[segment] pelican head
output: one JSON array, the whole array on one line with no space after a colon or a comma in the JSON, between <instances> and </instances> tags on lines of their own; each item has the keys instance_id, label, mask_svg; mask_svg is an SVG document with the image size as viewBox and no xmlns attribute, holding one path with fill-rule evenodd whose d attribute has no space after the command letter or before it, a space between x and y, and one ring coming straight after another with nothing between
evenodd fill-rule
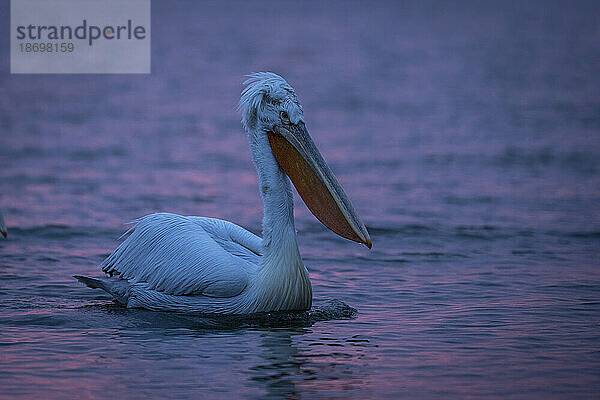
<instances>
[{"instance_id":1,"label":"pelican head","mask_svg":"<svg viewBox=\"0 0 600 400\"><path fill-rule=\"evenodd\" d=\"M371 249L372 243L368 232L341 186L317 149L306 128L302 107L299 102L294 89L279 75L269 72L262 72L249 75L249 79L244 82L247 86L242 93L239 105L242 116L242 122L248 134L251 148L258 146L261 152L269 151L275 158L279 166L291 180L303 200L313 215L327 227L342 237L364 244Z\"/></svg>"}]
</instances>

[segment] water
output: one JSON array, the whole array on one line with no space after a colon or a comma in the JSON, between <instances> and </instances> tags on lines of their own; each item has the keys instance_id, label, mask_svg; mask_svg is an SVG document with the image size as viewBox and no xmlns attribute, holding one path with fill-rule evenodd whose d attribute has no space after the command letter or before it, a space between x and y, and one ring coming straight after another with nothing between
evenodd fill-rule
<instances>
[{"instance_id":1,"label":"water","mask_svg":"<svg viewBox=\"0 0 600 400\"><path fill-rule=\"evenodd\" d=\"M0 37L0 205L6 216L10 237L0 242L0 396L15 398L321 398L595 398L600 394L600 84L600 8L594 3L515 2L498 4L426 2L363 5L345 2L197 4L152 2L152 75L101 75L8 75L8 35ZM374 250L341 239L321 226L296 197L296 216L301 252L312 276L316 310L301 315L266 315L253 320L225 320L125 309L112 303L107 295L78 285L71 274L97 275L96 265L114 249L127 221L155 211L222 217L260 233L261 204L250 157L235 108L244 73L270 69L283 75L298 91L312 136L370 230ZM0 8L2 26L9 26L8 2Z\"/></svg>"}]
</instances>

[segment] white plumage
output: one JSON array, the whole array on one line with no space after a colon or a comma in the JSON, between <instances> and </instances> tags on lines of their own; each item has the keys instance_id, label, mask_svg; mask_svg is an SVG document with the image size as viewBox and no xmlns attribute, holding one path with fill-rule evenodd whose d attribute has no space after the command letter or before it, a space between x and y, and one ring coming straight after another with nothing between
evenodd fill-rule
<instances>
[{"instance_id":1,"label":"white plumage","mask_svg":"<svg viewBox=\"0 0 600 400\"><path fill-rule=\"evenodd\" d=\"M1 233L3 237L7 237L7 230L3 216L1 209L0 211L0 235Z\"/></svg>"},{"instance_id":2,"label":"white plumage","mask_svg":"<svg viewBox=\"0 0 600 400\"><path fill-rule=\"evenodd\" d=\"M321 220L335 221L344 229L356 232L356 238L342 235L371 246L368 234L334 177L316 150L310 139L295 138L308 134L305 129L303 113L293 88L281 77L272 73L251 74L239 105L253 160L257 170L259 186L264 205L263 234L261 238L233 223L213 218L183 216L165 213L152 214L138 219L126 234L126 238L120 245L100 266L108 276L103 278L75 277L88 286L105 290L118 301L128 306L159 310L211 313L238 314L283 310L303 310L311 308L312 292L308 271L304 266L298 250L293 215L293 199L290 180L280 164L299 155L312 164L310 168L299 166L308 175L312 174L319 179L308 184L299 178L294 182L302 195L300 186L321 196L330 196L329 205L312 205L303 197L313 212ZM278 150L272 142L274 134L292 143L299 150ZM327 207L333 208L338 217L327 216Z\"/></svg>"}]
</instances>

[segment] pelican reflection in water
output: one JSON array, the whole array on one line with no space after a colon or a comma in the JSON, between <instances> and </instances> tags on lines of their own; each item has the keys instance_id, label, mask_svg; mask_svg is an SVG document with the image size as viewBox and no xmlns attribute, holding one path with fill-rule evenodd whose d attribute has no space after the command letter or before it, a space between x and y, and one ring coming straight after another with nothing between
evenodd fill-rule
<instances>
[{"instance_id":1,"label":"pelican reflection in water","mask_svg":"<svg viewBox=\"0 0 600 400\"><path fill-rule=\"evenodd\" d=\"M312 290L308 272L303 263L298 249L293 213L293 198L290 179L307 206L322 223L338 235L371 247L370 236L342 188L316 148L306 128L302 108L294 90L283 78L273 73L256 73L249 76L239 102L243 125L246 131L264 206L261 238L233 223L213 218L157 213L140 218L128 232L128 236L100 266L107 276L102 278L74 276L89 287L103 289L128 307L139 307L155 310L231 314L241 314L285 310L308 310L312 303Z\"/></svg>"}]
</instances>

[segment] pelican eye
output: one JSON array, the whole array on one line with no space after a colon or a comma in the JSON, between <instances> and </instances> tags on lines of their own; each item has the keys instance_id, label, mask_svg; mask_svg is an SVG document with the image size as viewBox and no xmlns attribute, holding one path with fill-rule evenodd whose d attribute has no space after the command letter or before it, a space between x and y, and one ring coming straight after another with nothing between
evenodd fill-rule
<instances>
[{"instance_id":1,"label":"pelican eye","mask_svg":"<svg viewBox=\"0 0 600 400\"><path fill-rule=\"evenodd\" d=\"M281 111L279 114L281 121L285 124L289 124L290 122L288 113L285 111Z\"/></svg>"}]
</instances>

